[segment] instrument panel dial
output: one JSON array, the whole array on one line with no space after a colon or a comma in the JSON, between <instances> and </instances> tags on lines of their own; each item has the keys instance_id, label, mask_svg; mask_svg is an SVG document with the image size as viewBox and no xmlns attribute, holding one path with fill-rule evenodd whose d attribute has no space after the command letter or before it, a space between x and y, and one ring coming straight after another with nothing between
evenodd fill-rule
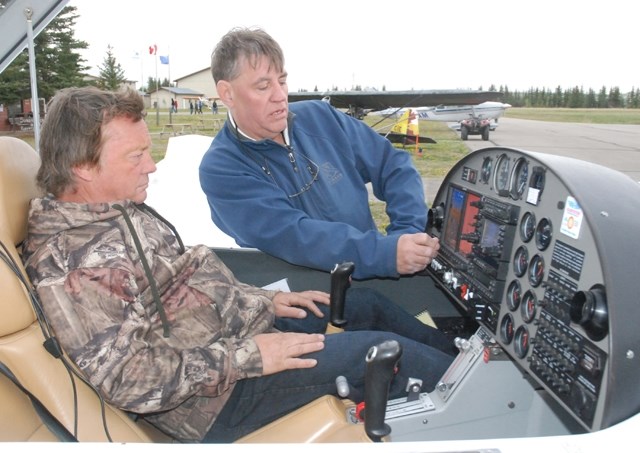
<instances>
[{"instance_id":1,"label":"instrument panel dial","mask_svg":"<svg viewBox=\"0 0 640 453\"><path fill-rule=\"evenodd\" d=\"M509 194L513 200L521 199L524 192L527 187L529 176L529 166L528 162L525 158L521 157L515 161L510 178L510 187Z\"/></svg>"},{"instance_id":2,"label":"instrument panel dial","mask_svg":"<svg viewBox=\"0 0 640 453\"><path fill-rule=\"evenodd\" d=\"M528 266L529 256L526 246L520 246L516 251L513 262L513 272L517 277L521 277L525 275Z\"/></svg>"},{"instance_id":3,"label":"instrument panel dial","mask_svg":"<svg viewBox=\"0 0 640 453\"><path fill-rule=\"evenodd\" d=\"M484 158L481 169L480 177L480 181L483 183L488 184L490 179L493 165L493 159L488 156Z\"/></svg>"},{"instance_id":4,"label":"instrument panel dial","mask_svg":"<svg viewBox=\"0 0 640 453\"><path fill-rule=\"evenodd\" d=\"M527 211L524 215L521 221L520 226L520 236L523 242L529 242L533 237L535 232L536 226L536 220L535 215L531 211Z\"/></svg>"},{"instance_id":5,"label":"instrument panel dial","mask_svg":"<svg viewBox=\"0 0 640 453\"><path fill-rule=\"evenodd\" d=\"M532 287L538 287L542 282L544 276L545 268L544 258L541 255L537 254L533 256L529 265L529 270L528 279Z\"/></svg>"},{"instance_id":6,"label":"instrument panel dial","mask_svg":"<svg viewBox=\"0 0 640 453\"><path fill-rule=\"evenodd\" d=\"M527 354L529 350L530 343L529 342L529 332L526 326L521 326L516 329L515 335L515 340L514 347L516 355L520 358L524 358Z\"/></svg>"},{"instance_id":7,"label":"instrument panel dial","mask_svg":"<svg viewBox=\"0 0 640 453\"><path fill-rule=\"evenodd\" d=\"M501 154L498 158L496 164L496 169L494 175L494 188L499 194L504 196L508 194L509 189L510 169L510 159L507 154Z\"/></svg>"},{"instance_id":8,"label":"instrument panel dial","mask_svg":"<svg viewBox=\"0 0 640 453\"><path fill-rule=\"evenodd\" d=\"M531 323L536 315L537 298L536 294L531 290L527 290L523 297L521 308L521 314L522 318L525 323Z\"/></svg>"},{"instance_id":9,"label":"instrument panel dial","mask_svg":"<svg viewBox=\"0 0 640 453\"><path fill-rule=\"evenodd\" d=\"M517 310L519 306L521 301L522 289L519 280L513 280L510 284L507 291L507 305L511 311Z\"/></svg>"},{"instance_id":10,"label":"instrument panel dial","mask_svg":"<svg viewBox=\"0 0 640 453\"><path fill-rule=\"evenodd\" d=\"M542 251L547 249L551 242L553 231L551 221L547 218L542 218L538 224L536 228L535 235L535 240L537 248Z\"/></svg>"},{"instance_id":11,"label":"instrument panel dial","mask_svg":"<svg viewBox=\"0 0 640 453\"><path fill-rule=\"evenodd\" d=\"M501 321L500 330L501 337L503 342L508 345L513 341L515 325L513 317L511 314L506 314Z\"/></svg>"}]
</instances>

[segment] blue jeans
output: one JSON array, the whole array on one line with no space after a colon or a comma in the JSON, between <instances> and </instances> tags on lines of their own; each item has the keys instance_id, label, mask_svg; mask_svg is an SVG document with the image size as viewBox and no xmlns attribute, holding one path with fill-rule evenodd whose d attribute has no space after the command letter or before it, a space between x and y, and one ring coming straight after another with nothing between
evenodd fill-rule
<instances>
[{"instance_id":1,"label":"blue jeans","mask_svg":"<svg viewBox=\"0 0 640 453\"><path fill-rule=\"evenodd\" d=\"M308 355L317 359L319 363L313 368L288 370L272 375L238 381L229 400L202 442L231 442L263 426L324 395L337 395L336 377L342 375L347 379L355 394L364 394L364 385L366 366L365 358L370 348L387 340L397 340L403 348L398 370L391 384L389 392L390 399L406 395L407 380L411 377L423 380L423 391L432 391L454 358L453 353L447 353L439 348L452 351L448 341L437 330L429 328L375 291L357 288L348 290L345 306L345 332L326 336L324 350ZM317 318L311 314L304 319L277 319L276 326L279 330L304 332L324 332L328 319L328 309L324 318ZM428 346L425 341L437 343L438 347Z\"/></svg>"},{"instance_id":2,"label":"blue jeans","mask_svg":"<svg viewBox=\"0 0 640 453\"><path fill-rule=\"evenodd\" d=\"M342 328L347 331L371 330L376 331L393 332L407 338L436 348L453 355L458 354L451 340L446 337L441 331L425 324L420 321L377 291L367 288L350 288L346 294L344 318L347 322ZM276 318L275 327L280 331L289 332L324 333L329 322L329 308L325 305L318 305L325 317L319 318L310 312L307 313L307 317L303 319L281 318Z\"/></svg>"}]
</instances>

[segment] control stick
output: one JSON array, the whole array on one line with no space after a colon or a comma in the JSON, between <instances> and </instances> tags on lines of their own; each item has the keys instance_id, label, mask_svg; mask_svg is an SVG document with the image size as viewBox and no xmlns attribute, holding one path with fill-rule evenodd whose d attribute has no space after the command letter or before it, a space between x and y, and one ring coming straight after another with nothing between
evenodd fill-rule
<instances>
[{"instance_id":1,"label":"control stick","mask_svg":"<svg viewBox=\"0 0 640 453\"><path fill-rule=\"evenodd\" d=\"M375 442L379 442L391 432L391 428L385 422L385 418L390 384L394 376L397 364L402 354L401 344L394 340L389 340L370 348L366 357L365 392L365 403L364 410L365 432Z\"/></svg>"},{"instance_id":2,"label":"control stick","mask_svg":"<svg viewBox=\"0 0 640 453\"><path fill-rule=\"evenodd\" d=\"M344 262L335 266L331 273L330 307L330 321L333 326L337 327L341 327L347 322L344 318L344 312L346 293L347 289L350 287L351 277L355 266L353 262Z\"/></svg>"}]
</instances>

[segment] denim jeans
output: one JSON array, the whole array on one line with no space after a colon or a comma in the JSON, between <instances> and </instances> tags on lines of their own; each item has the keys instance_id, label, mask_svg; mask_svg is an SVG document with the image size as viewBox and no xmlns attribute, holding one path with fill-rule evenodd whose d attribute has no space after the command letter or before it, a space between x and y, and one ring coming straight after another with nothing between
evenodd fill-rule
<instances>
[{"instance_id":1,"label":"denim jeans","mask_svg":"<svg viewBox=\"0 0 640 453\"><path fill-rule=\"evenodd\" d=\"M344 375L356 395L364 394L366 363L365 358L370 348L388 340L396 340L401 344L402 352L397 373L392 381L389 392L390 399L406 395L406 385L409 377L423 379L422 391L432 391L437 383L453 360L453 346L440 332L425 325L377 292L362 288L353 288L348 290L345 305L345 332L326 336L324 350L308 355L317 359L318 363L314 368L288 370L271 375L237 381L229 400L202 442L231 442L251 432L324 395L337 395L336 377ZM309 313L306 319L277 319L276 328L285 331L308 332L324 332L328 321L328 309L324 309L325 317L320 319Z\"/></svg>"}]
</instances>

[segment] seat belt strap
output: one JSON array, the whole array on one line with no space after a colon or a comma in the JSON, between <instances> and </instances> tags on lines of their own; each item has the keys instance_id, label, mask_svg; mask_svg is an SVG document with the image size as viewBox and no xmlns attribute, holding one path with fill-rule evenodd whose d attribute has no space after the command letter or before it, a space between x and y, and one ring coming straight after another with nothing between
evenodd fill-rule
<instances>
[{"instance_id":1,"label":"seat belt strap","mask_svg":"<svg viewBox=\"0 0 640 453\"><path fill-rule=\"evenodd\" d=\"M56 418L48 410L34 395L21 384L12 372L4 363L0 361L0 372L4 375L17 387L28 396L36 412L46 427L62 442L78 442L77 438L67 430L65 426Z\"/></svg>"}]
</instances>

